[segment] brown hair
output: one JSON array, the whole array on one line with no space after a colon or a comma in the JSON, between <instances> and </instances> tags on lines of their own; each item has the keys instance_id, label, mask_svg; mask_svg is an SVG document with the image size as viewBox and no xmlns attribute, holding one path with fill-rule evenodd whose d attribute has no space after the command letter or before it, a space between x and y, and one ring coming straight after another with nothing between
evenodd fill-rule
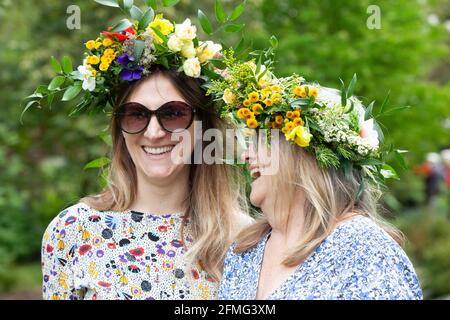
<instances>
[{"instance_id":1,"label":"brown hair","mask_svg":"<svg viewBox=\"0 0 450 320\"><path fill-rule=\"evenodd\" d=\"M188 206L185 218L189 218L194 242L188 250L190 263L199 263L208 274L219 281L221 275L225 254L231 242L243 225L251 220L246 216L247 206L242 189L244 185L241 181L242 175L239 168L235 166L216 164L209 165L203 164L190 164ZM112 141L112 160L109 170L108 186L102 193L81 199L85 203L97 210L108 210L123 211L129 209L137 195L137 180L136 169L126 147L124 137L113 116L111 123ZM161 74L170 80L190 105L197 107L198 120L202 121L202 130L213 128L224 130L225 126L222 120L218 118L212 110L212 101L201 88L201 80L195 79L173 70L158 68L153 70L149 77L157 74ZM142 80L122 89L117 100L116 107L126 100ZM184 223L180 234L184 240ZM203 149L207 143L203 142Z\"/></svg>"}]
</instances>

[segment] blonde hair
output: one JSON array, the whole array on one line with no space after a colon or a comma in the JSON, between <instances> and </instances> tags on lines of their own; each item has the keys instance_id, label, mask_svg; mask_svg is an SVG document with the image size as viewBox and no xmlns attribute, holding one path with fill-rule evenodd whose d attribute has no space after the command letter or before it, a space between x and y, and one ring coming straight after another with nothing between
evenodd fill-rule
<instances>
[{"instance_id":1,"label":"blonde hair","mask_svg":"<svg viewBox=\"0 0 450 320\"><path fill-rule=\"evenodd\" d=\"M285 139L280 139L279 160L279 171L277 175L272 176L272 190L276 190L277 197L274 206L278 221L286 228L289 221L289 214L296 198L296 191L303 191L305 200L303 213L304 217L304 230L298 230L303 233L301 239L287 256L283 262L286 266L293 267L305 260L312 252L334 229L337 223L350 213L355 213L371 218L399 243L403 244L403 235L392 226L383 220L377 212L377 204L382 192L372 187L366 186L357 202L356 197L362 178L360 171L354 169L350 178L346 177L342 170L328 169L321 168L314 156L299 147L290 145ZM244 229L237 237L235 252L241 253L255 246L263 236L267 234L271 228L266 218L260 216L254 224Z\"/></svg>"},{"instance_id":2,"label":"blonde hair","mask_svg":"<svg viewBox=\"0 0 450 320\"><path fill-rule=\"evenodd\" d=\"M190 165L189 184L189 194L186 200L188 207L184 217L186 222L189 218L189 225L194 241L188 251L188 266L192 264L198 264L213 278L218 281L221 276L225 254L230 244L242 227L250 222L251 218L247 214L247 203L244 195L241 169L235 166L216 164L208 165L203 163ZM113 145L109 173L108 184L105 190L97 195L86 197L80 200L95 209L102 211L106 210L123 211L129 209L137 195L137 178L135 166L129 154L121 131L113 117L111 127ZM224 131L224 123L207 109L212 106L209 99L204 93L195 79L187 77L173 70L157 69L152 74L161 73L168 78L190 104L201 108L197 113L202 123L202 129L216 128ZM118 100L117 106L128 98L139 82L126 88ZM185 222L181 229L181 237L185 240ZM203 148L207 145L203 141Z\"/></svg>"}]
</instances>

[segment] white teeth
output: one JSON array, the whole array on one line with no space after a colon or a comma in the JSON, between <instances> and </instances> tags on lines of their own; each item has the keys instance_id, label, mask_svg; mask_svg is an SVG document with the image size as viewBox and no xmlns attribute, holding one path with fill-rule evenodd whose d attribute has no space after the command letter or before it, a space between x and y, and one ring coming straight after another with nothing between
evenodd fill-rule
<instances>
[{"instance_id":1,"label":"white teeth","mask_svg":"<svg viewBox=\"0 0 450 320\"><path fill-rule=\"evenodd\" d=\"M165 147L155 147L157 148L151 147L143 147L143 150L148 154L154 155L158 155L169 152L175 147L173 146L169 146Z\"/></svg>"}]
</instances>

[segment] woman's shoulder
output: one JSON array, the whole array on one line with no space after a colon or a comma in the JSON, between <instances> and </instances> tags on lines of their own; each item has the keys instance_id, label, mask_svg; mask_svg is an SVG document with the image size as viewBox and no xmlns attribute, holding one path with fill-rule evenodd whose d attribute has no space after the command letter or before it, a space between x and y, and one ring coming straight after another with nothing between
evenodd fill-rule
<instances>
[{"instance_id":1,"label":"woman's shoulder","mask_svg":"<svg viewBox=\"0 0 450 320\"><path fill-rule=\"evenodd\" d=\"M56 228L60 229L63 228L66 230L74 229L74 227L78 225L81 220L83 220L96 213L97 211L93 209L86 204L81 202L67 207L59 212L52 220L47 228L47 231L51 231L51 230Z\"/></svg>"},{"instance_id":2,"label":"woman's shoulder","mask_svg":"<svg viewBox=\"0 0 450 320\"><path fill-rule=\"evenodd\" d=\"M386 265L402 264L413 270L411 262L402 248L383 228L370 218L361 216L358 216L338 226L329 238L329 246L334 249L338 258L343 261L348 263L361 265L363 267L381 261Z\"/></svg>"}]
</instances>

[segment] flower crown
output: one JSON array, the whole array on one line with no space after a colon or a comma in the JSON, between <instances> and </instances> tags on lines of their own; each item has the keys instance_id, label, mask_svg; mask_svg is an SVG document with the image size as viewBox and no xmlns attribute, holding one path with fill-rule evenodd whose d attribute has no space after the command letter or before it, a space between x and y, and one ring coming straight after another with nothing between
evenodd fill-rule
<instances>
[{"instance_id":1,"label":"flower crown","mask_svg":"<svg viewBox=\"0 0 450 320\"><path fill-rule=\"evenodd\" d=\"M62 101L69 101L76 98L81 92L85 93L70 115L83 112L89 107L94 107L94 110L102 110L108 105L113 106L120 85L136 81L149 74L156 65L168 69L175 69L179 72L193 78L202 78L206 82L211 78L219 77L214 66L220 60L222 45L209 41L200 41L197 36L197 27L191 23L191 19L186 19L181 23L177 23L164 18L162 13L156 14L154 10L155 4L144 12L133 4L133 1L103 0L95 0L101 4L114 7L120 7L122 11L131 13L132 21L125 19L121 20L117 25L101 33L96 39L88 40L84 45L86 49L83 62L74 71L71 60L67 57L63 58L61 63L53 57L51 61L53 68L58 74L47 86L43 85L38 87L33 94L24 99L28 101L21 116L32 106L39 106L44 101L50 106L56 94L63 93ZM234 28L227 27L230 23L238 18L244 9L244 4L239 5L227 18L221 6L216 8L219 25L225 25L224 30L228 32L239 32L244 25L231 24ZM198 9L198 17L202 28L208 35L213 33L211 23L202 11ZM168 7L179 1L162 1Z\"/></svg>"},{"instance_id":2,"label":"flower crown","mask_svg":"<svg viewBox=\"0 0 450 320\"><path fill-rule=\"evenodd\" d=\"M217 101L221 100L221 115L246 128L255 129L279 129L288 141L314 154L319 164L325 168L343 168L348 175L354 166L362 168L365 175L378 184L383 184L385 178L397 177L394 169L384 162L385 153L381 145L383 132L371 114L373 103L367 108L352 93L356 83L356 74L348 87L340 90L324 87L317 83L307 83L304 78L294 74L290 77L278 78L273 74L270 67L254 60L238 63L233 56L233 52L227 51L225 55L224 62L226 66L222 79L213 80L207 93L214 95Z\"/></svg>"}]
</instances>

